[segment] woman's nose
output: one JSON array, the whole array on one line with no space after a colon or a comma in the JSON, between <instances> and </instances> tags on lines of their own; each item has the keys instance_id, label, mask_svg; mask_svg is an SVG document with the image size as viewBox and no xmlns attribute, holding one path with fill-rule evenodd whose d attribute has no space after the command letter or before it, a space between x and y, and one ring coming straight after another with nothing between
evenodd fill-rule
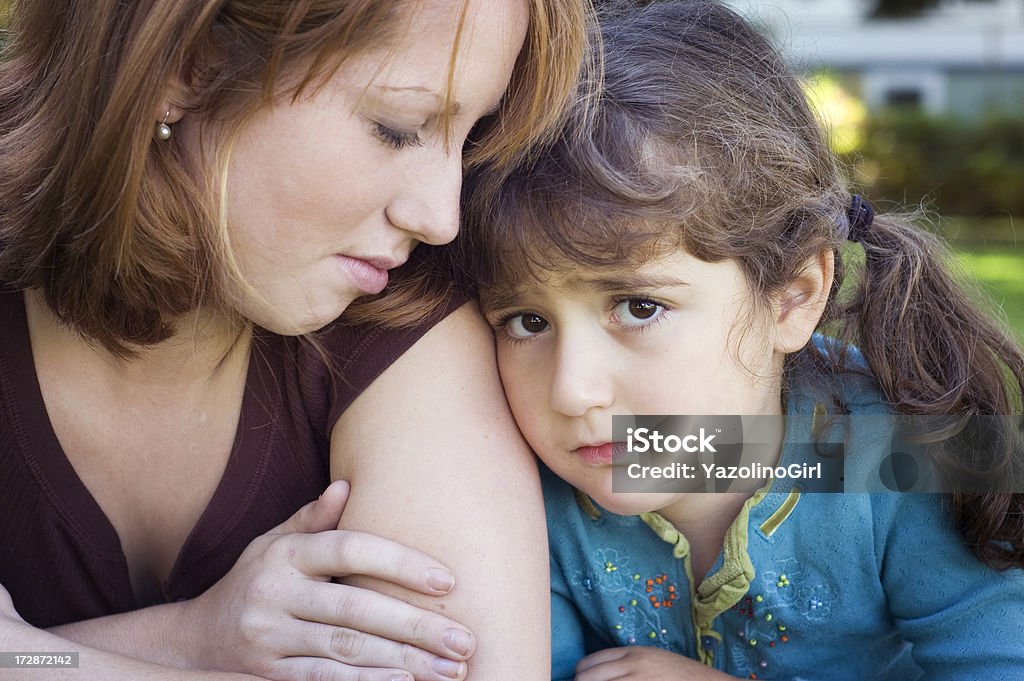
<instances>
[{"instance_id":1,"label":"woman's nose","mask_svg":"<svg viewBox=\"0 0 1024 681\"><path fill-rule=\"evenodd\" d=\"M433 245L440 245L452 241L458 233L460 196L463 170L461 153L439 150L429 162L421 159L416 168L403 179L404 184L391 201L386 210L387 217L394 226L409 233L418 241Z\"/></svg>"}]
</instances>

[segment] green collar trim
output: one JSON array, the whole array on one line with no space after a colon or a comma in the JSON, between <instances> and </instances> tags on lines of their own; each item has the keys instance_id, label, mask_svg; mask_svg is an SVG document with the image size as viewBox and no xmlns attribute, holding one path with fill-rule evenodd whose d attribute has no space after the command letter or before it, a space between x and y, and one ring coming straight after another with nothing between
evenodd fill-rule
<instances>
[{"instance_id":1,"label":"green collar trim","mask_svg":"<svg viewBox=\"0 0 1024 681\"><path fill-rule=\"evenodd\" d=\"M750 583L755 578L755 571L747 550L748 542L747 529L750 509L757 505L767 495L767 489L762 488L744 503L739 513L724 536L722 565L716 572L704 579L694 592L691 568L686 560L686 569L690 582L693 599L694 621L698 632L709 630L714 620L723 612L739 602L748 591ZM689 545L685 537L666 519L658 513L646 513L639 516L661 539L673 545L673 555L680 560L689 556Z\"/></svg>"},{"instance_id":2,"label":"green collar trim","mask_svg":"<svg viewBox=\"0 0 1024 681\"><path fill-rule=\"evenodd\" d=\"M771 537L779 527L789 518L796 506L801 496L801 492L799 486L794 486L782 504L760 525L760 529L767 537Z\"/></svg>"},{"instance_id":3,"label":"green collar trim","mask_svg":"<svg viewBox=\"0 0 1024 681\"><path fill-rule=\"evenodd\" d=\"M692 606L691 615L695 631L697 659L704 664L714 666L713 650L705 650L701 637L721 638L712 627L718 616L738 603L747 593L756 573L748 552L748 533L750 512L769 494L774 481L770 480L746 501L724 535L722 564L718 570L703 580L699 585L695 585L690 560L690 546L688 540L671 522L656 512L643 513L638 516L661 539L672 546L673 558L682 561L687 578ZM801 496L800 487L794 487L783 502L758 528L769 537L790 517ZM577 504L591 519L596 520L602 516L601 509L583 492L574 489Z\"/></svg>"},{"instance_id":4,"label":"green collar trim","mask_svg":"<svg viewBox=\"0 0 1024 681\"><path fill-rule=\"evenodd\" d=\"M683 534L678 531L672 523L656 512L646 512L640 514L641 520L646 524L664 541L673 545L673 556L677 559L683 559L689 555L689 545L688 541Z\"/></svg>"}]
</instances>

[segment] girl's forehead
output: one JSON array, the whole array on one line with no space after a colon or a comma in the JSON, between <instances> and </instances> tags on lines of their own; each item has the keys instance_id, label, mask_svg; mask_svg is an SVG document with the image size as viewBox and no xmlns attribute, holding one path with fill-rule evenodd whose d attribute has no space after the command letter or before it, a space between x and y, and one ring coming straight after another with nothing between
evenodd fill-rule
<instances>
[{"instance_id":1,"label":"girl's forehead","mask_svg":"<svg viewBox=\"0 0 1024 681\"><path fill-rule=\"evenodd\" d=\"M623 274L654 265L684 248L679 235L672 228L639 220L620 220L570 219L575 216L556 214L524 215L496 225L495 234L485 240L483 250L489 254L488 279L506 282L529 278L552 285L557 281Z\"/></svg>"},{"instance_id":2,"label":"girl's forehead","mask_svg":"<svg viewBox=\"0 0 1024 681\"><path fill-rule=\"evenodd\" d=\"M569 289L576 288L602 289L624 284L628 286L650 285L654 286L671 285L698 277L700 273L715 267L716 263L712 263L701 260L682 247L677 247L669 251L648 251L627 255L614 261L597 264L580 262L563 263L543 272L532 272L532 279L544 285Z\"/></svg>"},{"instance_id":3,"label":"girl's forehead","mask_svg":"<svg viewBox=\"0 0 1024 681\"><path fill-rule=\"evenodd\" d=\"M682 248L673 253L662 257L650 258L638 264L628 262L597 266L581 263L563 263L556 268L542 270L535 268L526 276L510 278L481 292L487 307L496 308L531 295L544 294L600 294L653 292L664 289L686 288L696 290L706 287L734 287L743 282L737 263L731 260L711 263L697 258Z\"/></svg>"}]
</instances>

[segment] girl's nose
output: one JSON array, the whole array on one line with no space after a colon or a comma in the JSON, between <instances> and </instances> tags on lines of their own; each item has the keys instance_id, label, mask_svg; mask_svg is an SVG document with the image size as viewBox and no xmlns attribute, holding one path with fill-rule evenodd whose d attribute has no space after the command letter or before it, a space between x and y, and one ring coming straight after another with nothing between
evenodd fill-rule
<instances>
[{"instance_id":1,"label":"girl's nose","mask_svg":"<svg viewBox=\"0 0 1024 681\"><path fill-rule=\"evenodd\" d=\"M582 416L592 409L609 408L614 400L612 368L593 344L574 344L562 343L556 356L551 387L551 405L554 410L567 416L575 417Z\"/></svg>"}]
</instances>

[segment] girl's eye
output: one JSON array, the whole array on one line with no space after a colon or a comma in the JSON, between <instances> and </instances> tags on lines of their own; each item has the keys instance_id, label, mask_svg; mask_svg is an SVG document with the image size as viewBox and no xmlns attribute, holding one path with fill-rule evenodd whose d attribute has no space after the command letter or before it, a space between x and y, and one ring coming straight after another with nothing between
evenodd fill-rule
<instances>
[{"instance_id":1,"label":"girl's eye","mask_svg":"<svg viewBox=\"0 0 1024 681\"><path fill-rule=\"evenodd\" d=\"M629 298L618 302L612 312L617 322L626 326L643 326L658 318L665 310L664 306L648 299Z\"/></svg>"},{"instance_id":2,"label":"girl's eye","mask_svg":"<svg viewBox=\"0 0 1024 681\"><path fill-rule=\"evenodd\" d=\"M422 146L423 142L415 132L411 133L407 132L398 131L378 122L373 123L375 133L379 139L388 145L397 150L413 146Z\"/></svg>"},{"instance_id":3,"label":"girl's eye","mask_svg":"<svg viewBox=\"0 0 1024 681\"><path fill-rule=\"evenodd\" d=\"M546 331L549 326L548 322L542 317L533 313L524 313L508 318L504 323L505 329L509 336L520 339L530 337Z\"/></svg>"}]
</instances>

